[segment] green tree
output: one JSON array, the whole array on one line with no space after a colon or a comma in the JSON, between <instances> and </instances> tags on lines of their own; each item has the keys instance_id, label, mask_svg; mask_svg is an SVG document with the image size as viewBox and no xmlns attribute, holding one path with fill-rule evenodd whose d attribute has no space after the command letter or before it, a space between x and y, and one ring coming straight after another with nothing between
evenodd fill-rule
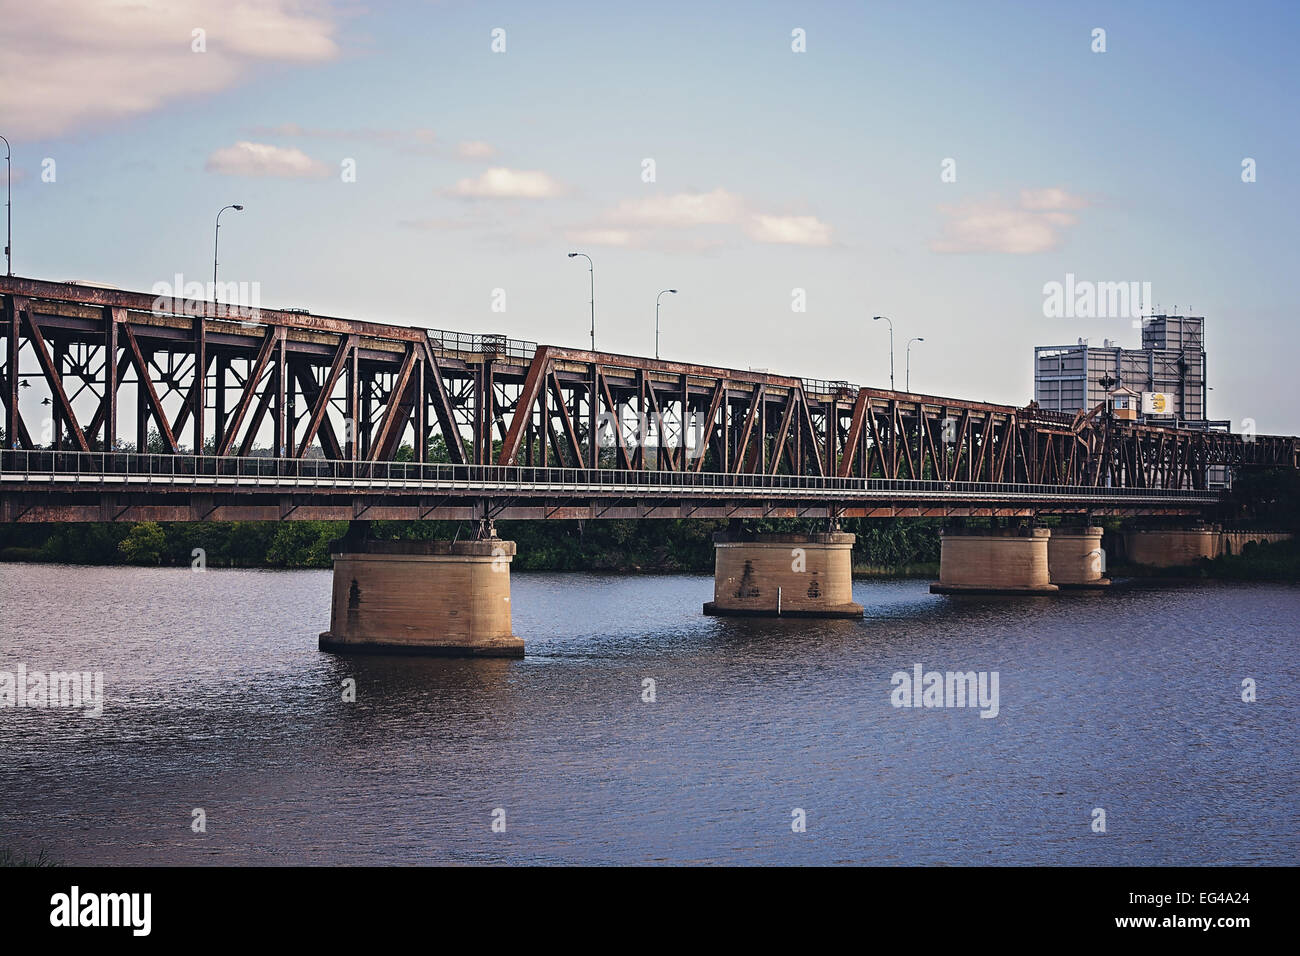
<instances>
[{"instance_id":1,"label":"green tree","mask_svg":"<svg viewBox=\"0 0 1300 956\"><path fill-rule=\"evenodd\" d=\"M154 522L142 522L134 526L126 538L120 543L119 549L126 561L135 564L161 564L166 553L166 536L161 526Z\"/></svg>"}]
</instances>

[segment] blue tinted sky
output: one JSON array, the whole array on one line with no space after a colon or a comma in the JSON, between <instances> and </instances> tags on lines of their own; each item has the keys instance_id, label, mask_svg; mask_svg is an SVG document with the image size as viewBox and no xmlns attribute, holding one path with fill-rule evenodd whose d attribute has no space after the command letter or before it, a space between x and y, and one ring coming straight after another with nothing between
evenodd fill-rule
<instances>
[{"instance_id":1,"label":"blue tinted sky","mask_svg":"<svg viewBox=\"0 0 1300 956\"><path fill-rule=\"evenodd\" d=\"M15 145L15 272L40 278L97 280L141 290L176 274L210 276L213 213L229 201L248 205L222 218L222 278L260 282L262 304L582 346L587 343L587 271L564 253L579 248L596 260L597 344L607 351L652 354L655 293L664 288L664 357L888 385L888 335L873 313L895 318L899 388L907 337L925 336L913 349L914 390L1021 404L1032 398L1032 347L1106 337L1137 346L1131 319L1046 319L1042 285L1065 278L1149 282L1158 305L1206 315L1213 418L1254 418L1263 432L1300 432L1294 381L1297 224L1296 5L1280 3L1015 4L1009 3L807 4L251 4L236 11L207 0L148 7L71 1L42 8L1 0L0 129ZM191 52L193 27L206 29L207 52ZM1241 182L1244 157L1257 161L1257 182ZM57 181L41 182L43 158L57 161ZM342 182L340 162L355 159L357 182ZM506 52L492 53L492 29L505 29ZM793 29L806 30L806 53L791 51ZM806 312L791 311L793 289L806 290ZM1091 51L1096 27L1106 29L1106 53ZM956 182L940 181L944 159L955 160ZM492 312L494 289L505 289L505 312ZM655 160L655 182L642 181L643 159Z\"/></svg>"}]
</instances>

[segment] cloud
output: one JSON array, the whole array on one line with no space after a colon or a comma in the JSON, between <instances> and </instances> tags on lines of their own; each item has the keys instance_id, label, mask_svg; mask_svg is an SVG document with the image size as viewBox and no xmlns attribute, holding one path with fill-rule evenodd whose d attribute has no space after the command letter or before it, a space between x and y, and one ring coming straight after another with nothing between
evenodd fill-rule
<instances>
[{"instance_id":1,"label":"cloud","mask_svg":"<svg viewBox=\"0 0 1300 956\"><path fill-rule=\"evenodd\" d=\"M707 192L689 192L620 201L605 217L605 221L584 231L593 237L590 241L613 245L654 245L661 248L716 248L723 242L717 237L682 237L671 232L713 226L736 226L752 240L765 243L818 246L829 246L832 241L832 227L812 215L785 215L760 212L747 198L719 187Z\"/></svg>"},{"instance_id":2,"label":"cloud","mask_svg":"<svg viewBox=\"0 0 1300 956\"><path fill-rule=\"evenodd\" d=\"M464 198L521 199L545 199L562 195L567 191L564 186L542 171L513 170L503 167L492 167L476 177L461 179L447 194Z\"/></svg>"},{"instance_id":3,"label":"cloud","mask_svg":"<svg viewBox=\"0 0 1300 956\"><path fill-rule=\"evenodd\" d=\"M216 150L209 156L205 167L209 172L235 176L297 178L320 178L330 175L330 168L325 164L312 158L298 149L244 141L240 141L231 146Z\"/></svg>"},{"instance_id":4,"label":"cloud","mask_svg":"<svg viewBox=\"0 0 1300 956\"><path fill-rule=\"evenodd\" d=\"M244 82L259 66L280 63L303 65L330 61L338 56L336 15L328 0L262 0L234 3L223 0L172 0L166 4L109 0L48 0L38 3L5 2L0 33L0 112L11 138L49 138L87 127L102 127L148 113L179 100L216 93ZM193 52L193 30L202 29L207 52Z\"/></svg>"},{"instance_id":5,"label":"cloud","mask_svg":"<svg viewBox=\"0 0 1300 956\"><path fill-rule=\"evenodd\" d=\"M753 239L761 242L816 246L827 246L831 244L831 227L812 216L781 216L758 214L751 217L748 233Z\"/></svg>"},{"instance_id":6,"label":"cloud","mask_svg":"<svg viewBox=\"0 0 1300 956\"><path fill-rule=\"evenodd\" d=\"M1059 188L1034 189L1020 190L1020 204L1023 209L1039 211L1071 209L1080 209L1089 205L1088 201L1082 197L1074 196Z\"/></svg>"},{"instance_id":7,"label":"cloud","mask_svg":"<svg viewBox=\"0 0 1300 956\"><path fill-rule=\"evenodd\" d=\"M682 193L620 202L611 215L611 219L632 224L677 227L701 225L736 223L745 215L745 202L738 196L718 187L707 193Z\"/></svg>"},{"instance_id":8,"label":"cloud","mask_svg":"<svg viewBox=\"0 0 1300 956\"><path fill-rule=\"evenodd\" d=\"M429 151L434 147L437 138L433 129L419 128L409 130L385 128L365 128L349 129L305 127L292 122L268 126L254 126L247 131L252 135L263 137L295 138L334 141L361 142L394 146L406 151Z\"/></svg>"},{"instance_id":9,"label":"cloud","mask_svg":"<svg viewBox=\"0 0 1300 956\"><path fill-rule=\"evenodd\" d=\"M463 141L458 144L457 153L461 158L474 160L489 159L496 155L496 150L491 144L481 141Z\"/></svg>"},{"instance_id":10,"label":"cloud","mask_svg":"<svg viewBox=\"0 0 1300 956\"><path fill-rule=\"evenodd\" d=\"M399 220L398 224L404 228L423 231L437 231L441 232L465 230L474 227L475 223L465 220L459 220L435 217L427 217L428 218Z\"/></svg>"},{"instance_id":11,"label":"cloud","mask_svg":"<svg viewBox=\"0 0 1300 956\"><path fill-rule=\"evenodd\" d=\"M938 253L997 253L1021 255L1044 252L1059 247L1062 229L1075 225L1078 217L1062 210L1082 209L1089 205L1088 200L1058 188L1021 190L1017 201L1012 202L1000 196L940 206L940 212L946 216L942 238L930 241L931 250Z\"/></svg>"},{"instance_id":12,"label":"cloud","mask_svg":"<svg viewBox=\"0 0 1300 956\"><path fill-rule=\"evenodd\" d=\"M612 228L587 228L573 230L566 232L566 237L571 243L578 244L621 247L627 247L636 244L636 236L631 230Z\"/></svg>"}]
</instances>

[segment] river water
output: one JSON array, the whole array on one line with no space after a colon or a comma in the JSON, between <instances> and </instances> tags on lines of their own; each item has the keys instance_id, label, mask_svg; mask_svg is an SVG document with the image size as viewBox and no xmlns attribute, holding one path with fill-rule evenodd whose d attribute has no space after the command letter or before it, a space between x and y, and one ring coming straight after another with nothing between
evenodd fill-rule
<instances>
[{"instance_id":1,"label":"river water","mask_svg":"<svg viewBox=\"0 0 1300 956\"><path fill-rule=\"evenodd\" d=\"M957 599L931 595L922 581L857 582L853 598L868 609L864 621L713 619L699 613L713 591L709 576L513 575L514 629L529 649L523 661L469 661L328 655L315 646L328 620L330 572L103 568L0 564L0 671L103 671L103 715L68 708L0 707L0 846L73 864L779 863L954 864L1293 864L1297 861L1300 772L1296 729L1300 706L1300 589L1278 585L1209 583L1039 598ZM997 715L983 718L979 707L894 707L891 675L926 670L998 673ZM1258 684L1254 703L1241 700L1246 678ZM343 700L347 680L355 680L356 702Z\"/></svg>"}]
</instances>

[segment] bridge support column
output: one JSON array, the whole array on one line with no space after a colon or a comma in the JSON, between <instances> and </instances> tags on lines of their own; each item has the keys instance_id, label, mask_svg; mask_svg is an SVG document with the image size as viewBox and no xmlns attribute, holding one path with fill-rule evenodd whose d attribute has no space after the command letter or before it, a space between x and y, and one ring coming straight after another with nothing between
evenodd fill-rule
<instances>
[{"instance_id":1,"label":"bridge support column","mask_svg":"<svg viewBox=\"0 0 1300 956\"><path fill-rule=\"evenodd\" d=\"M1213 559L1220 554L1221 530L1216 525L1205 526L1143 530L1131 530L1124 533L1125 559L1132 563L1156 567L1191 566L1203 558Z\"/></svg>"},{"instance_id":2,"label":"bridge support column","mask_svg":"<svg viewBox=\"0 0 1300 956\"><path fill-rule=\"evenodd\" d=\"M1002 528L980 529L949 528L941 531L940 582L931 585L931 592L942 594L999 594L1032 595L1055 593L1060 589L1050 580L1048 544L1052 532L1045 528Z\"/></svg>"},{"instance_id":3,"label":"bridge support column","mask_svg":"<svg viewBox=\"0 0 1300 956\"><path fill-rule=\"evenodd\" d=\"M335 542L331 628L319 636L321 650L340 652L393 653L451 656L523 657L525 643L511 633L509 566L516 544L493 537L472 542L343 540Z\"/></svg>"},{"instance_id":4,"label":"bridge support column","mask_svg":"<svg viewBox=\"0 0 1300 956\"><path fill-rule=\"evenodd\" d=\"M715 598L702 607L706 615L861 618L864 607L852 601L852 548L856 535L844 533L780 534L749 535L738 532L715 533Z\"/></svg>"},{"instance_id":5,"label":"bridge support column","mask_svg":"<svg viewBox=\"0 0 1300 956\"><path fill-rule=\"evenodd\" d=\"M1105 559L1101 546L1103 528L1094 526L1082 527L1060 527L1052 529L1047 547L1050 582L1062 589L1092 589L1108 587L1112 582L1103 575Z\"/></svg>"}]
</instances>

